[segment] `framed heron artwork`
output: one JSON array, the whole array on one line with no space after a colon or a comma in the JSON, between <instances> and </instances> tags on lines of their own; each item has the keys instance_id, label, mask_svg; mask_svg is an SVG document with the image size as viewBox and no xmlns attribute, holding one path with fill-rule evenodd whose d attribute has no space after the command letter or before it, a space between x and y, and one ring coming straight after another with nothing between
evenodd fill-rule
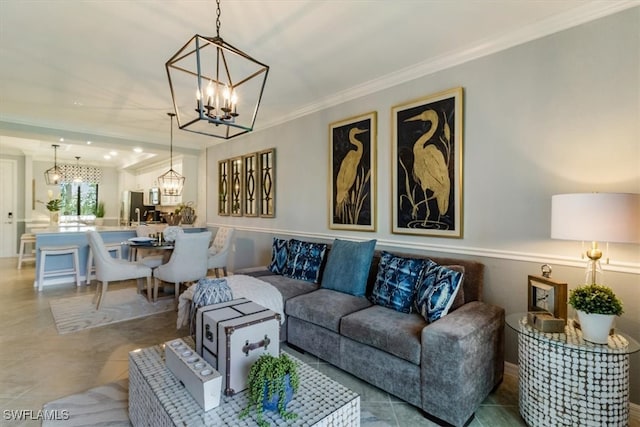
<instances>
[{"instance_id":1,"label":"framed heron artwork","mask_svg":"<svg viewBox=\"0 0 640 427\"><path fill-rule=\"evenodd\" d=\"M392 107L392 233L462 238L462 170L463 89L458 87L407 103Z\"/></svg>"},{"instance_id":2,"label":"framed heron artwork","mask_svg":"<svg viewBox=\"0 0 640 427\"><path fill-rule=\"evenodd\" d=\"M329 203L329 228L365 231L376 231L376 150L377 128L377 112L371 112L358 116L329 124L329 175L328 195Z\"/></svg>"}]
</instances>

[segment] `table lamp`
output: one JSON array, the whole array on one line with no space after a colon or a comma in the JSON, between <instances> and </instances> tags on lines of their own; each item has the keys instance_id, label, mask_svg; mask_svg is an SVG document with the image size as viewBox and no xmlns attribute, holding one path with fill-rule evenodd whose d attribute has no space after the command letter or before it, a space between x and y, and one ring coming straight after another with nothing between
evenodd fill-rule
<instances>
[{"instance_id":1,"label":"table lamp","mask_svg":"<svg viewBox=\"0 0 640 427\"><path fill-rule=\"evenodd\" d=\"M598 247L598 242L640 243L640 194L624 193L575 193L573 194L552 195L551 233L551 238L569 240L591 241L591 248L586 251L586 256L590 259L587 266L586 283L595 284L598 274L602 274L600 262L603 253Z\"/></svg>"}]
</instances>

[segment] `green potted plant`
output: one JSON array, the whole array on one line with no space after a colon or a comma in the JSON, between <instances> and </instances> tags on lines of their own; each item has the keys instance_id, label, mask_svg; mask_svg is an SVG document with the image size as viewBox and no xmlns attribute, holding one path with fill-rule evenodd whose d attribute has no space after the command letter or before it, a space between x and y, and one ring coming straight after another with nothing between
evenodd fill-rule
<instances>
[{"instance_id":1,"label":"green potted plant","mask_svg":"<svg viewBox=\"0 0 640 427\"><path fill-rule=\"evenodd\" d=\"M293 395L298 390L299 380L296 363L284 353L277 357L267 354L262 355L251 367L248 378L248 405L240 414L240 418L245 418L254 408L257 415L256 420L260 427L265 427L269 425L263 418L263 411L268 410L277 411L285 422L297 419L297 413L287 412L286 407Z\"/></svg>"},{"instance_id":2,"label":"green potted plant","mask_svg":"<svg viewBox=\"0 0 640 427\"><path fill-rule=\"evenodd\" d=\"M50 199L45 205L47 209L50 213L50 222L53 224L59 224L59 212L62 207L62 201L59 197L54 199Z\"/></svg>"},{"instance_id":3,"label":"green potted plant","mask_svg":"<svg viewBox=\"0 0 640 427\"><path fill-rule=\"evenodd\" d=\"M96 219L96 224L98 225L102 225L104 221L105 211L105 206L104 202L101 201L97 204L95 213Z\"/></svg>"},{"instance_id":4,"label":"green potted plant","mask_svg":"<svg viewBox=\"0 0 640 427\"><path fill-rule=\"evenodd\" d=\"M617 297L611 288L602 285L594 284L580 286L570 292L569 303L577 312L581 327L584 339L591 342L602 344L608 343L608 336L615 316L619 316L624 313L622 303Z\"/></svg>"}]
</instances>

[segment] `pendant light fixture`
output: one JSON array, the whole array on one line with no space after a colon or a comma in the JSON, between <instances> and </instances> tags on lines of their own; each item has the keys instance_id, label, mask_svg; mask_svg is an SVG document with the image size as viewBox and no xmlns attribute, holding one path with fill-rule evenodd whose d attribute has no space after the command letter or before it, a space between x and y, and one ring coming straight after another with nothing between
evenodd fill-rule
<instances>
[{"instance_id":1,"label":"pendant light fixture","mask_svg":"<svg viewBox=\"0 0 640 427\"><path fill-rule=\"evenodd\" d=\"M54 166L44 172L45 177L45 181L47 185L58 185L61 181L63 176L62 171L58 168L57 163L57 149L60 145L54 144L52 146L54 149Z\"/></svg>"},{"instance_id":2,"label":"pendant light fixture","mask_svg":"<svg viewBox=\"0 0 640 427\"><path fill-rule=\"evenodd\" d=\"M182 175L173 170L172 157L173 126L173 118L177 115L174 113L167 113L171 120L170 153L170 169L158 178L158 180L162 195L169 196L177 196L181 195L185 179Z\"/></svg>"},{"instance_id":3,"label":"pendant light fixture","mask_svg":"<svg viewBox=\"0 0 640 427\"><path fill-rule=\"evenodd\" d=\"M76 160L76 165L73 182L77 183L81 183L83 180L79 164L79 160L80 158L79 156L75 156Z\"/></svg>"},{"instance_id":4,"label":"pendant light fixture","mask_svg":"<svg viewBox=\"0 0 640 427\"><path fill-rule=\"evenodd\" d=\"M253 130L265 85L269 67L224 41L220 36L220 0L217 0L216 37L207 37L196 34L177 52L165 63L174 107L180 129L224 139L229 139Z\"/></svg>"}]
</instances>

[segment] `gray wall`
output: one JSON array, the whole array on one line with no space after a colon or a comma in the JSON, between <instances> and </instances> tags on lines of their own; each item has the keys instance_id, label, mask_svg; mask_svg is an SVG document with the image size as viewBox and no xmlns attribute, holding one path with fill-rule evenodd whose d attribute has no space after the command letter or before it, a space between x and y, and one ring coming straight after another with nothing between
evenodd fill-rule
<instances>
[{"instance_id":1,"label":"gray wall","mask_svg":"<svg viewBox=\"0 0 640 427\"><path fill-rule=\"evenodd\" d=\"M640 192L640 6L626 11L567 30L309 115L282 125L262 130L236 140L211 147L208 151L207 221L209 226L230 225L240 230L232 268L267 263L271 235L295 236L328 241L336 237L359 239L378 238L378 248L439 254L452 254L482 260L487 266L484 300L505 308L508 314L525 311L527 274L538 274L541 263L550 262L554 267L553 278L568 282L570 289L582 283L584 274L580 243L550 240L550 203L552 194L572 192ZM391 234L391 186L390 107L455 86L464 87L464 238L452 239ZM378 111L377 232L371 233L329 230L327 209L328 161L328 123L372 111ZM216 171L218 160L276 146L276 219L222 217L217 215ZM611 244L611 265L605 266L605 281L624 301L625 312L616 325L640 341L640 251L638 245ZM632 356L632 402L640 405L640 354ZM507 330L506 360L517 363L516 334Z\"/></svg>"}]
</instances>

